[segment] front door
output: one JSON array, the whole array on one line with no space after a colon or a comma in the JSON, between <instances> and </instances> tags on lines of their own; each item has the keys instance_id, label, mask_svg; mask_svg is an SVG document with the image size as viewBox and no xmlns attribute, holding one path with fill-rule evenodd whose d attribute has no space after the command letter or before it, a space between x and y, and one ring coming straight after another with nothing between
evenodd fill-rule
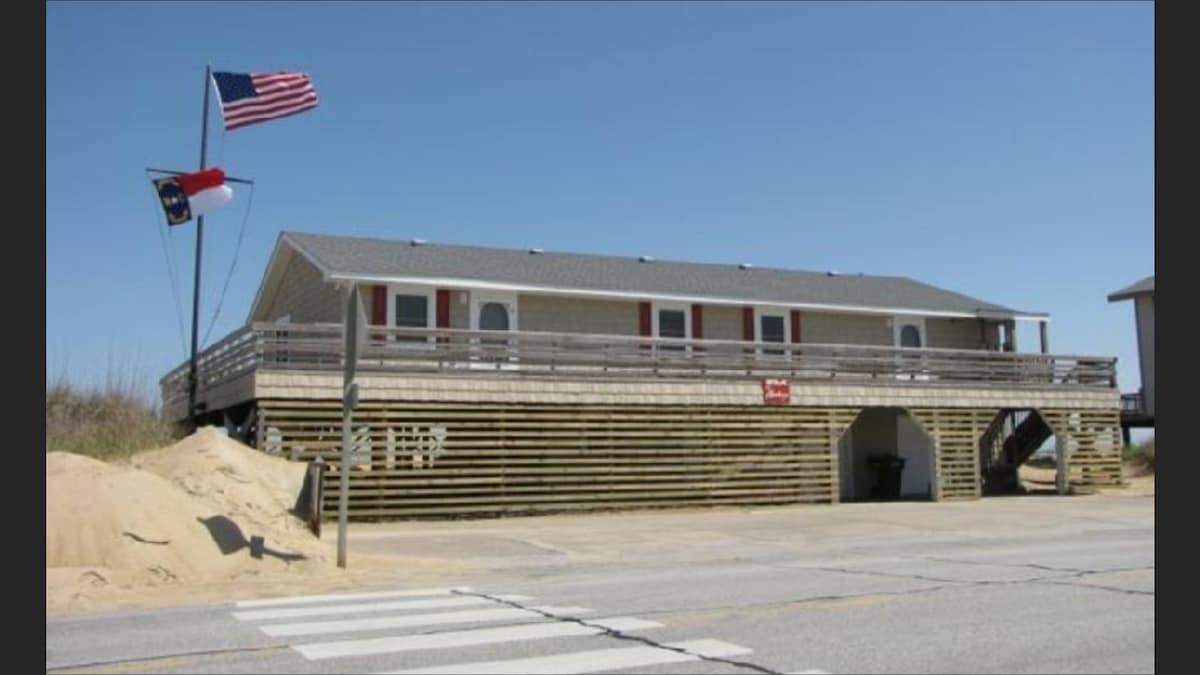
<instances>
[{"instance_id":1,"label":"front door","mask_svg":"<svg viewBox=\"0 0 1200 675\"><path fill-rule=\"evenodd\" d=\"M470 320L472 330L502 333L517 330L517 307L515 295L499 293L473 293ZM511 354L504 353L513 351L517 346L512 339L492 338L478 340L488 360L511 358Z\"/></svg>"},{"instance_id":2,"label":"front door","mask_svg":"<svg viewBox=\"0 0 1200 675\"><path fill-rule=\"evenodd\" d=\"M927 347L925 331L925 322L923 317L898 316L893 319L894 339L894 346L909 349L919 349ZM925 364L923 357L920 353L908 353L897 357L897 366L901 372L897 375L898 379L909 379L928 380L928 375L923 372Z\"/></svg>"}]
</instances>

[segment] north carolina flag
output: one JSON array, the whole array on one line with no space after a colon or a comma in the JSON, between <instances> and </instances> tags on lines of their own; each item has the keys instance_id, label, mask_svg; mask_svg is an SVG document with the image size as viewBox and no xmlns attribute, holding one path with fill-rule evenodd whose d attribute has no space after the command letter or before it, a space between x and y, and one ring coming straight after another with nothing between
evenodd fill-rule
<instances>
[{"instance_id":1,"label":"north carolina flag","mask_svg":"<svg viewBox=\"0 0 1200 675\"><path fill-rule=\"evenodd\" d=\"M154 184L161 201L169 225L178 225L215 209L229 202L233 196L233 190L226 185L224 172L217 167L198 172L154 180Z\"/></svg>"}]
</instances>

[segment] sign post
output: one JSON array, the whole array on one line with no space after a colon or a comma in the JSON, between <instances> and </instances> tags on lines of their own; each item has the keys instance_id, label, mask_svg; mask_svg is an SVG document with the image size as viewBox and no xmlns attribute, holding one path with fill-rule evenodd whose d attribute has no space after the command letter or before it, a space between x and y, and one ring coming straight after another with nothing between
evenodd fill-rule
<instances>
[{"instance_id":1,"label":"sign post","mask_svg":"<svg viewBox=\"0 0 1200 675\"><path fill-rule=\"evenodd\" d=\"M343 568L347 567L347 542L349 479L351 467L352 442L352 412L358 402L358 388L354 380L360 352L366 341L366 320L360 299L359 287L355 283L349 291L344 316L344 358L342 436L342 451L339 469L339 492L337 566Z\"/></svg>"}]
</instances>

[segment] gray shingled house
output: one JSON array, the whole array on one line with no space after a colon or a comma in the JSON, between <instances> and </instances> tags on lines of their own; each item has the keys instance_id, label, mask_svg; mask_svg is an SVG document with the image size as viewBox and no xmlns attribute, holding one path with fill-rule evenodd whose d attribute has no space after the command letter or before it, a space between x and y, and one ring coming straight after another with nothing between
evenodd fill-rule
<instances>
[{"instance_id":1,"label":"gray shingled house","mask_svg":"<svg viewBox=\"0 0 1200 675\"><path fill-rule=\"evenodd\" d=\"M1121 398L1122 426L1125 444L1130 444L1129 429L1133 427L1153 427L1155 418L1155 391L1154 382L1155 356L1154 309L1155 277L1151 275L1129 286L1107 295L1109 303L1133 299L1137 335L1141 386L1138 392L1125 394Z\"/></svg>"},{"instance_id":2,"label":"gray shingled house","mask_svg":"<svg viewBox=\"0 0 1200 675\"><path fill-rule=\"evenodd\" d=\"M1052 435L1061 451L1060 489L1087 489L1121 482L1115 359L1048 354L1047 314L1006 307L902 277L883 277L543 251L487 248L285 232L278 239L245 325L201 353L193 418L221 424L268 452L329 462L328 481L339 471L343 309L349 288L359 288L371 338L359 364L361 398L352 471L352 514L362 517L448 516L656 506L822 502L878 497L967 498L1015 488L1015 469ZM165 412L175 420L188 420L188 369L185 363L162 379ZM1040 322L1040 350L1018 352L1015 322ZM904 459L898 482L885 468L890 456Z\"/></svg>"}]
</instances>

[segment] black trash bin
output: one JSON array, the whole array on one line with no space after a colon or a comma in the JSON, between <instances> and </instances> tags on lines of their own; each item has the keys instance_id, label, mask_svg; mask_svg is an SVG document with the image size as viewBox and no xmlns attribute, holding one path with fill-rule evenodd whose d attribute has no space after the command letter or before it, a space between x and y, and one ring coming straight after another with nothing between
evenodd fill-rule
<instances>
[{"instance_id":1,"label":"black trash bin","mask_svg":"<svg viewBox=\"0 0 1200 675\"><path fill-rule=\"evenodd\" d=\"M900 498L901 475L906 459L893 454L870 455L866 461L876 472L876 484L871 490L871 496L878 498Z\"/></svg>"}]
</instances>

